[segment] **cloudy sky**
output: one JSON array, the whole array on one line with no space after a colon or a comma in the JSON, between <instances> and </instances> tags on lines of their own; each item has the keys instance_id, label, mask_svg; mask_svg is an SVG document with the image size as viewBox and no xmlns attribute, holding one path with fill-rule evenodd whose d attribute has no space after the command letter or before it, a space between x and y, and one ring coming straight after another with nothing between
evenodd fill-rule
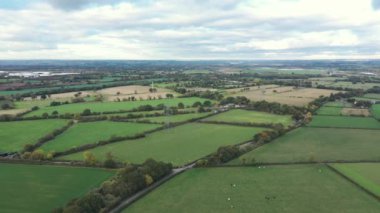
<instances>
[{"instance_id":1,"label":"cloudy sky","mask_svg":"<svg viewBox=\"0 0 380 213\"><path fill-rule=\"evenodd\" d=\"M380 0L218 0L164 0L160 1L146 0L38 0L0 0L0 59L187 59L300 59L355 59L380 58Z\"/></svg>"}]
</instances>

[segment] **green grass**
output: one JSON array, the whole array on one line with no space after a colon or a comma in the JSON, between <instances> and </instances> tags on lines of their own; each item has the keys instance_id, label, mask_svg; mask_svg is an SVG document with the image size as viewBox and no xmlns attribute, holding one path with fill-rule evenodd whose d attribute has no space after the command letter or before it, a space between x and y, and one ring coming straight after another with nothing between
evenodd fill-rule
<instances>
[{"instance_id":1,"label":"green grass","mask_svg":"<svg viewBox=\"0 0 380 213\"><path fill-rule=\"evenodd\" d=\"M350 128L355 128L374 129L380 129L380 122L373 118L369 117L361 117L339 116L313 116L312 120L313 121L308 124L308 126L313 127L329 127Z\"/></svg>"},{"instance_id":2,"label":"green grass","mask_svg":"<svg viewBox=\"0 0 380 213\"><path fill-rule=\"evenodd\" d=\"M360 190L347 181L336 174L325 166L274 166L262 168L249 167L231 168L211 168L193 169L181 174L153 191L124 210L125 213L149 212L165 212L169 213L184 212L217 212L221 213L228 212L254 213L269 212L311 212L315 213L326 212L367 212L365 213L376 212L380 209L380 203L375 199Z\"/></svg>"},{"instance_id":3,"label":"green grass","mask_svg":"<svg viewBox=\"0 0 380 213\"><path fill-rule=\"evenodd\" d=\"M316 113L319 115L341 115L341 112L343 108L341 107L335 107L323 106L317 110Z\"/></svg>"},{"instance_id":4,"label":"green grass","mask_svg":"<svg viewBox=\"0 0 380 213\"><path fill-rule=\"evenodd\" d=\"M378 196L379 198L380 196L380 163L354 163L350 164L333 164L332 166L340 172L364 188L372 192Z\"/></svg>"},{"instance_id":5,"label":"green grass","mask_svg":"<svg viewBox=\"0 0 380 213\"><path fill-rule=\"evenodd\" d=\"M34 165L0 164L0 186L1 190L0 199L1 212L14 213L21 212L40 213L49 212L58 207L63 206L72 199L78 197L82 196L90 190L98 186L104 181L114 174L112 172L99 169L50 166Z\"/></svg>"},{"instance_id":6,"label":"green grass","mask_svg":"<svg viewBox=\"0 0 380 213\"><path fill-rule=\"evenodd\" d=\"M288 126L292 124L293 122L292 117L289 115L279 115L262 112L255 111L251 111L245 110L238 109L234 110L231 110L227 112L216 115L205 119L205 121L220 121L224 122L243 123L247 122L251 123L268 124L272 124L279 123L285 125L283 126Z\"/></svg>"},{"instance_id":7,"label":"green grass","mask_svg":"<svg viewBox=\"0 0 380 213\"><path fill-rule=\"evenodd\" d=\"M176 165L182 165L198 159L216 151L218 147L227 145L240 143L252 139L255 134L265 129L261 128L241 127L237 126L192 123L153 133L144 138L135 140L115 143L89 150L95 155L97 159L104 160L106 153L110 152L115 156L117 160L137 163L141 163L148 158L152 158L156 160L167 162L171 162ZM83 152L61 157L61 159L70 160L83 160Z\"/></svg>"},{"instance_id":8,"label":"green grass","mask_svg":"<svg viewBox=\"0 0 380 213\"><path fill-rule=\"evenodd\" d=\"M44 144L41 148L45 151L49 151L56 152L63 151L83 145L88 144L95 143L101 140L105 140L110 138L113 136L131 136L150 130L160 127L162 125L152 124L145 124L135 123L121 122L101 121L96 122L90 122L80 123L76 124L65 132L49 142Z\"/></svg>"},{"instance_id":9,"label":"green grass","mask_svg":"<svg viewBox=\"0 0 380 213\"><path fill-rule=\"evenodd\" d=\"M373 93L369 93L367 94L366 94L362 97L373 99L380 100L380 94Z\"/></svg>"},{"instance_id":10,"label":"green grass","mask_svg":"<svg viewBox=\"0 0 380 213\"><path fill-rule=\"evenodd\" d=\"M59 114L72 113L82 113L85 109L89 109L93 112L117 111L122 110L131 110L139 106L144 105L149 105L156 106L160 104L163 104L167 106L177 106L181 102L186 105L189 106L198 101L203 102L207 99L197 98L192 97L190 98L179 98L167 99L153 100L139 101L117 102L91 102L83 103L69 104L52 107L46 107L36 111L30 113L26 115L28 117L36 115L41 115L44 113L50 114L55 111L58 111Z\"/></svg>"},{"instance_id":11,"label":"green grass","mask_svg":"<svg viewBox=\"0 0 380 213\"><path fill-rule=\"evenodd\" d=\"M353 160L380 160L380 140L380 131L376 130L358 129L346 129L324 128L304 128L299 128L290 132L268 144L262 146L254 150L243 155L239 159L235 159L227 164L241 164L243 158L249 162L254 159L258 162L274 163L297 162L322 161Z\"/></svg>"},{"instance_id":12,"label":"green grass","mask_svg":"<svg viewBox=\"0 0 380 213\"><path fill-rule=\"evenodd\" d=\"M343 107L341 108L346 107L352 107L352 104L347 102L337 101L333 102L328 102L325 104L324 105L324 106L329 107Z\"/></svg>"},{"instance_id":13,"label":"green grass","mask_svg":"<svg viewBox=\"0 0 380 213\"><path fill-rule=\"evenodd\" d=\"M21 151L25 144L35 144L38 140L40 138L50 133L54 130L62 127L69 122L66 120L36 120L32 121L20 121L4 122L0 122L0 152L15 151Z\"/></svg>"},{"instance_id":14,"label":"green grass","mask_svg":"<svg viewBox=\"0 0 380 213\"><path fill-rule=\"evenodd\" d=\"M152 122L172 123L188 121L189 120L205 116L211 113L207 112L204 112L206 113L193 113L174 115L165 116L151 117L147 117L139 119L137 120L148 120Z\"/></svg>"},{"instance_id":15,"label":"green grass","mask_svg":"<svg viewBox=\"0 0 380 213\"><path fill-rule=\"evenodd\" d=\"M371 110L373 115L376 119L380 119L380 104L375 104L374 106L373 104Z\"/></svg>"}]
</instances>

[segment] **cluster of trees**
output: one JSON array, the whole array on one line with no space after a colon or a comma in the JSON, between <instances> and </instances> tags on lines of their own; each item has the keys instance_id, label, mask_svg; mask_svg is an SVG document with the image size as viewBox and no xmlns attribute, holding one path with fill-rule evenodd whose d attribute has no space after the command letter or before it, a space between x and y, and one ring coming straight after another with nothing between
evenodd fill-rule
<instances>
[{"instance_id":1,"label":"cluster of trees","mask_svg":"<svg viewBox=\"0 0 380 213\"><path fill-rule=\"evenodd\" d=\"M250 100L244 96L238 96L236 97L228 97L221 100L220 103L222 105L232 104L239 105L248 105L250 102Z\"/></svg>"},{"instance_id":2,"label":"cluster of trees","mask_svg":"<svg viewBox=\"0 0 380 213\"><path fill-rule=\"evenodd\" d=\"M185 93L180 93L183 94L183 97L198 97L207 99L218 100L222 100L224 96L223 95L221 92L217 91L208 91L210 90L204 91L198 91L186 90L184 87L183 90L180 91Z\"/></svg>"},{"instance_id":3,"label":"cluster of trees","mask_svg":"<svg viewBox=\"0 0 380 213\"><path fill-rule=\"evenodd\" d=\"M214 153L204 159L198 160L195 164L200 167L209 166L220 165L225 163L240 156L241 155L251 150L252 149L246 148L241 148L240 145L232 145L228 146L225 146L218 148L218 150ZM255 144L259 144L268 143L278 137L286 133L286 131L283 127L279 126L278 129L272 130L267 130L255 135L254 140Z\"/></svg>"},{"instance_id":4,"label":"cluster of trees","mask_svg":"<svg viewBox=\"0 0 380 213\"><path fill-rule=\"evenodd\" d=\"M21 156L22 159L29 160L52 160L54 156L54 153L50 152L47 153L43 151L45 150L39 149L37 149L33 151L28 151L23 153Z\"/></svg>"},{"instance_id":5,"label":"cluster of trees","mask_svg":"<svg viewBox=\"0 0 380 213\"><path fill-rule=\"evenodd\" d=\"M171 173L173 165L149 159L139 166L135 165L127 165L123 168L119 170L117 174L109 180L105 181L100 187L84 195L83 197L71 200L65 207L56 209L53 212L60 213L71 213L94 212L106 212L126 198L145 188L169 174Z\"/></svg>"},{"instance_id":6,"label":"cluster of trees","mask_svg":"<svg viewBox=\"0 0 380 213\"><path fill-rule=\"evenodd\" d=\"M11 99L8 98L3 96L0 96L0 109L2 110L13 109L15 106Z\"/></svg>"}]
</instances>

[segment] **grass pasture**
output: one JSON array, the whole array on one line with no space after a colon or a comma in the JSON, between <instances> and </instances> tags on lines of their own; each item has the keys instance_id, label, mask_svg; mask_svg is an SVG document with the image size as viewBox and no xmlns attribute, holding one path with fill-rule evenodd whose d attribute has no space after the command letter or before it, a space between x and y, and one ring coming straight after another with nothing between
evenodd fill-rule
<instances>
[{"instance_id":1,"label":"grass pasture","mask_svg":"<svg viewBox=\"0 0 380 213\"><path fill-rule=\"evenodd\" d=\"M376 119L380 119L380 104L375 104L374 106L373 104L371 110L373 115Z\"/></svg>"},{"instance_id":2,"label":"grass pasture","mask_svg":"<svg viewBox=\"0 0 380 213\"><path fill-rule=\"evenodd\" d=\"M316 113L316 114L321 115L341 115L342 113L342 109L343 109L342 107L328 106L323 106L317 110Z\"/></svg>"},{"instance_id":3,"label":"grass pasture","mask_svg":"<svg viewBox=\"0 0 380 213\"><path fill-rule=\"evenodd\" d=\"M35 120L33 121L20 121L4 122L0 122L0 152L10 152L21 151L26 144L35 144L38 140L40 138L50 133L54 130L62 127L69 122L65 120Z\"/></svg>"},{"instance_id":4,"label":"grass pasture","mask_svg":"<svg viewBox=\"0 0 380 213\"><path fill-rule=\"evenodd\" d=\"M263 168L253 167L206 168L193 169L181 174L153 191L124 210L124 213L151 212L221 212L239 212L246 213L255 212L259 213L264 212L349 212L378 212L380 204L376 199L363 192L352 184L324 166L316 165L312 166L272 166Z\"/></svg>"},{"instance_id":5,"label":"grass pasture","mask_svg":"<svg viewBox=\"0 0 380 213\"><path fill-rule=\"evenodd\" d=\"M54 209L64 205L72 199L78 197L82 196L93 188L98 186L109 177L113 175L113 172L100 169L50 166L34 165L4 164L0 164L0 185L1 191L0 200L1 212L6 212L10 213L23 212L39 213L50 212Z\"/></svg>"},{"instance_id":6,"label":"grass pasture","mask_svg":"<svg viewBox=\"0 0 380 213\"><path fill-rule=\"evenodd\" d=\"M352 163L350 164L333 164L332 166L347 177L361 186L366 189L370 191L380 197L380 163Z\"/></svg>"},{"instance_id":7,"label":"grass pasture","mask_svg":"<svg viewBox=\"0 0 380 213\"><path fill-rule=\"evenodd\" d=\"M156 106L160 104L164 104L166 106L177 106L181 101L185 106L190 106L194 103L198 101L203 102L208 99L196 98L192 97L190 98L182 98L164 99L156 100L138 101L116 102L89 102L83 103L69 104L52 107L45 107L27 114L26 117L35 116L33 115L39 116L45 113L51 114L52 112L56 111L60 114L71 113L75 114L76 113L82 113L85 109L89 109L93 112L119 111L122 110L131 110L139 106L144 105L149 105Z\"/></svg>"},{"instance_id":8,"label":"grass pasture","mask_svg":"<svg viewBox=\"0 0 380 213\"><path fill-rule=\"evenodd\" d=\"M241 164L244 158L248 163L254 158L256 162L263 163L277 163L300 162L305 162L316 161L320 162L344 160L348 161L361 160L380 160L380 131L376 130L360 129L322 128L311 128L305 127L296 129L279 138L268 144L262 146L250 152L249 152L230 162L227 164L236 165Z\"/></svg>"},{"instance_id":9,"label":"grass pasture","mask_svg":"<svg viewBox=\"0 0 380 213\"><path fill-rule=\"evenodd\" d=\"M95 143L101 140L106 140L114 136L133 136L140 133L160 127L160 125L152 124L147 124L133 123L123 122L101 121L96 122L88 122L80 123L76 124L62 134L58 136L54 139L46 143L41 147L44 151L48 151L57 152L63 151L83 145Z\"/></svg>"},{"instance_id":10,"label":"grass pasture","mask_svg":"<svg viewBox=\"0 0 380 213\"><path fill-rule=\"evenodd\" d=\"M373 129L380 129L380 122L373 118L367 117L360 117L338 116L313 116L312 121L307 125L310 127L324 127L345 128L354 128Z\"/></svg>"},{"instance_id":11,"label":"grass pasture","mask_svg":"<svg viewBox=\"0 0 380 213\"><path fill-rule=\"evenodd\" d=\"M370 93L366 94L362 97L366 98L378 100L380 101L380 94L373 93Z\"/></svg>"},{"instance_id":12,"label":"grass pasture","mask_svg":"<svg viewBox=\"0 0 380 213\"><path fill-rule=\"evenodd\" d=\"M182 165L198 159L216 151L218 147L228 145L240 143L252 139L255 134L264 130L263 128L242 127L238 126L192 123L149 134L145 138L114 143L88 150L94 154L97 159L103 160L108 152L112 153L117 160L137 163L141 163L148 158L152 158L156 160L167 162L171 162L175 165ZM61 157L61 159L70 160L83 160L83 152L73 154Z\"/></svg>"},{"instance_id":13,"label":"grass pasture","mask_svg":"<svg viewBox=\"0 0 380 213\"><path fill-rule=\"evenodd\" d=\"M243 110L239 109L234 109L236 110L231 110L217 115L206 118L205 121L215 121L224 122L241 123L245 123L250 122L248 123L269 124L274 124L279 123L285 125L283 126L288 126L292 124L293 122L292 117L289 115L278 115L269 113L254 111Z\"/></svg>"}]
</instances>

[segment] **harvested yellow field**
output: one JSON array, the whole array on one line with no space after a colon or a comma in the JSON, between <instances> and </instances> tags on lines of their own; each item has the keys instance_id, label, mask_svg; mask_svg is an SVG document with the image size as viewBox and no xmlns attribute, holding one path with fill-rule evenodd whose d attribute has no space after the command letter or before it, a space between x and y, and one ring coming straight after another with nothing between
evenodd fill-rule
<instances>
[{"instance_id":1,"label":"harvested yellow field","mask_svg":"<svg viewBox=\"0 0 380 213\"><path fill-rule=\"evenodd\" d=\"M149 91L150 87L148 86L133 85L129 86L124 86L108 88L100 90L97 91L98 94L102 94L108 101L115 101L118 99L122 100L123 99L127 99L130 97L134 97L138 100L144 100L156 98L165 98L167 93L168 94L173 94L174 96L178 95L175 92L165 88L156 88L157 92L151 92Z\"/></svg>"},{"instance_id":2,"label":"harvested yellow field","mask_svg":"<svg viewBox=\"0 0 380 213\"><path fill-rule=\"evenodd\" d=\"M80 91L82 92L69 92L63 93L51 94L50 97L48 95L47 99L56 100L64 101L67 100L71 100L69 99L74 98L77 93L81 93L79 97L83 97L91 96L95 94L94 92L84 91ZM26 97L28 98L24 98L24 101L30 101L33 99L30 97ZM40 96L36 96L38 97L34 100L39 100L41 99Z\"/></svg>"},{"instance_id":3,"label":"harvested yellow field","mask_svg":"<svg viewBox=\"0 0 380 213\"><path fill-rule=\"evenodd\" d=\"M0 116L3 115L18 115L16 114L22 113L26 111L26 109L11 109L9 110L0 110Z\"/></svg>"},{"instance_id":4,"label":"harvested yellow field","mask_svg":"<svg viewBox=\"0 0 380 213\"><path fill-rule=\"evenodd\" d=\"M370 116L370 113L368 109L349 108L343 108L341 112L343 114L341 115L354 116L364 116L366 117Z\"/></svg>"},{"instance_id":5,"label":"harvested yellow field","mask_svg":"<svg viewBox=\"0 0 380 213\"><path fill-rule=\"evenodd\" d=\"M339 91L331 90L320 89L310 88L296 88L289 86L285 86L281 87L279 86L275 87L272 85L266 85L265 87L261 85L260 89L253 87L256 89L251 89L239 92L233 92L229 95L236 96L244 96L251 100L256 101L260 101L264 100L270 102L277 102L283 104L298 106L302 106L306 105L315 99L321 96L328 96L332 93L336 93Z\"/></svg>"}]
</instances>

